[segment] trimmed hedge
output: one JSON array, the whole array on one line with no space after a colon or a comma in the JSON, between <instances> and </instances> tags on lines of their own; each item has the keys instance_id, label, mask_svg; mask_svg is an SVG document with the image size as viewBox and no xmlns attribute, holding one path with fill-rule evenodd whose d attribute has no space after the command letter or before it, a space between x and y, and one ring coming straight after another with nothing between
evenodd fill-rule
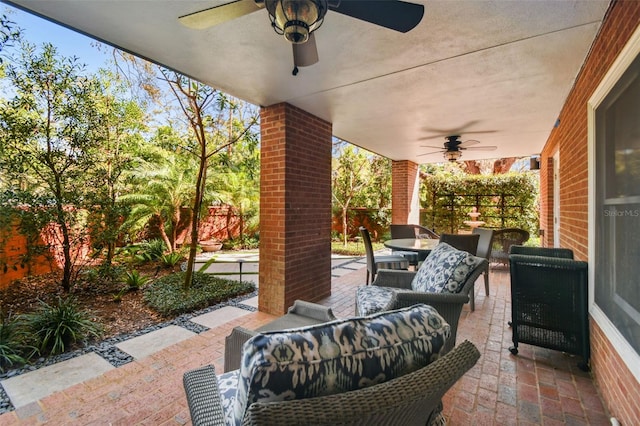
<instances>
[{"instance_id":1,"label":"trimmed hedge","mask_svg":"<svg viewBox=\"0 0 640 426\"><path fill-rule=\"evenodd\" d=\"M506 228L513 227L527 230L532 235L536 235L539 224L539 210L538 206L539 190L539 179L536 173L510 173L497 175L426 175L421 188L421 202L423 209L422 224L434 229L439 233L450 232L468 228L463 222L470 219L468 214L475 205L481 214L479 219L486 222L485 227L494 228Z\"/></svg>"},{"instance_id":2,"label":"trimmed hedge","mask_svg":"<svg viewBox=\"0 0 640 426\"><path fill-rule=\"evenodd\" d=\"M183 289L184 277L184 271L162 277L144 289L144 299L146 303L163 315L175 315L198 310L243 294L249 293L255 290L255 286L252 282L223 279L208 273L194 272L191 288L187 290Z\"/></svg>"}]
</instances>

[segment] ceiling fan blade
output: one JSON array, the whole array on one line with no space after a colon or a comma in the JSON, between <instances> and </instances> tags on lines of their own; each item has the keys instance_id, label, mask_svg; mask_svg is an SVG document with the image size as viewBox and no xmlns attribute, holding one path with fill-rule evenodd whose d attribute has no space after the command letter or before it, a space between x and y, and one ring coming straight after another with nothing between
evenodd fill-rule
<instances>
[{"instance_id":1,"label":"ceiling fan blade","mask_svg":"<svg viewBox=\"0 0 640 426\"><path fill-rule=\"evenodd\" d=\"M464 147L460 147L460 149L465 150L484 151L492 151L497 149L497 147L495 146L479 146L475 147L470 147L466 148Z\"/></svg>"},{"instance_id":2,"label":"ceiling fan blade","mask_svg":"<svg viewBox=\"0 0 640 426\"><path fill-rule=\"evenodd\" d=\"M423 156L435 154L439 154L444 152L447 150L441 150L432 152L420 154L416 155L418 156Z\"/></svg>"},{"instance_id":3,"label":"ceiling fan blade","mask_svg":"<svg viewBox=\"0 0 640 426\"><path fill-rule=\"evenodd\" d=\"M469 146L475 145L480 143L480 141L476 140L468 140L461 142L458 146L462 148L465 148Z\"/></svg>"},{"instance_id":4,"label":"ceiling fan blade","mask_svg":"<svg viewBox=\"0 0 640 426\"><path fill-rule=\"evenodd\" d=\"M401 32L405 33L417 26L424 14L424 6L397 0L390 1L370 0L342 0L336 4L329 4L328 8L336 12L358 19Z\"/></svg>"},{"instance_id":5,"label":"ceiling fan blade","mask_svg":"<svg viewBox=\"0 0 640 426\"><path fill-rule=\"evenodd\" d=\"M428 148L439 149L443 151L447 149L442 147L436 146L424 146L422 145L419 147L424 148Z\"/></svg>"},{"instance_id":6,"label":"ceiling fan blade","mask_svg":"<svg viewBox=\"0 0 640 426\"><path fill-rule=\"evenodd\" d=\"M205 29L212 26L229 21L261 9L264 5L264 2L257 3L253 0L235 0L235 1L179 17L178 19L181 24L193 29Z\"/></svg>"},{"instance_id":7,"label":"ceiling fan blade","mask_svg":"<svg viewBox=\"0 0 640 426\"><path fill-rule=\"evenodd\" d=\"M303 67L312 65L318 62L319 59L317 49L314 33L311 33L307 42L300 44L292 44L293 48L294 65L297 66Z\"/></svg>"}]
</instances>

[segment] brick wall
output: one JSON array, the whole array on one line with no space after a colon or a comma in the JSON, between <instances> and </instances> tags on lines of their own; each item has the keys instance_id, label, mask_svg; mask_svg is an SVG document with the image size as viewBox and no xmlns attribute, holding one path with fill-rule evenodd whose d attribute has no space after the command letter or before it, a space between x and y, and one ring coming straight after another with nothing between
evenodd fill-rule
<instances>
[{"instance_id":1,"label":"brick wall","mask_svg":"<svg viewBox=\"0 0 640 426\"><path fill-rule=\"evenodd\" d=\"M540 229L544 231L544 234L541 238L541 245L545 247L552 247L554 240L553 205L553 158L541 156L540 173Z\"/></svg>"},{"instance_id":2,"label":"brick wall","mask_svg":"<svg viewBox=\"0 0 640 426\"><path fill-rule=\"evenodd\" d=\"M283 314L296 299L314 301L330 295L331 287L330 233L331 229L331 148L332 128L331 124L291 105L284 103L261 108L261 178L260 233L259 310L276 315Z\"/></svg>"},{"instance_id":3,"label":"brick wall","mask_svg":"<svg viewBox=\"0 0 640 426\"><path fill-rule=\"evenodd\" d=\"M640 1L614 1L611 5L601 29L559 117L560 124L552 133L542 153L542 170L547 171L541 174L541 225L545 230L552 229L553 186L550 182L552 168L544 165L559 149L560 179L560 246L573 249L577 259L587 259L588 201L587 179L588 175L587 152L587 102L618 55L640 23ZM640 418L640 385L623 363L616 350L601 329L591 321L592 370L594 378L611 414L626 425L636 424ZM553 233L545 233L546 245L553 245Z\"/></svg>"},{"instance_id":4,"label":"brick wall","mask_svg":"<svg viewBox=\"0 0 640 426\"><path fill-rule=\"evenodd\" d=\"M20 279L29 275L37 275L49 273L55 270L59 269L53 259L53 254L47 251L43 254L25 258L27 251L27 238L20 233L16 223L6 229L0 229L0 290L6 288L13 280ZM46 244L40 238L40 245L45 248Z\"/></svg>"},{"instance_id":5,"label":"brick wall","mask_svg":"<svg viewBox=\"0 0 640 426\"><path fill-rule=\"evenodd\" d=\"M416 187L419 183L417 178L418 174L418 164L407 160L401 161L392 161L392 223L397 224L401 224L412 223L419 224L419 200L413 199L420 197L415 197L417 188Z\"/></svg>"}]
</instances>

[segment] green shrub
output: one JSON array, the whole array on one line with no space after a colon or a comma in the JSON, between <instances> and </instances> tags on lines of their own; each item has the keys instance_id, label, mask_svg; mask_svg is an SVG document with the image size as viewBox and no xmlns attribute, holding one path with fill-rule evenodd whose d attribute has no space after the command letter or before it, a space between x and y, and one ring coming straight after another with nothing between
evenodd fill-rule
<instances>
[{"instance_id":1,"label":"green shrub","mask_svg":"<svg viewBox=\"0 0 640 426\"><path fill-rule=\"evenodd\" d=\"M184 273L180 272L161 277L144 290L144 300L153 308L163 315L179 314L203 308L255 290L254 284L250 282L223 279L207 273L194 272L192 285L189 290L183 289Z\"/></svg>"},{"instance_id":2,"label":"green shrub","mask_svg":"<svg viewBox=\"0 0 640 426\"><path fill-rule=\"evenodd\" d=\"M168 267L172 267L179 263L183 258L183 255L177 252L174 252L162 255L161 260L164 266Z\"/></svg>"},{"instance_id":3,"label":"green shrub","mask_svg":"<svg viewBox=\"0 0 640 426\"><path fill-rule=\"evenodd\" d=\"M28 330L35 336L38 349L43 353L57 354L64 352L69 345L90 336L99 337L101 330L100 325L91 321L89 312L80 309L72 296L64 299L58 298L57 305L50 305L41 301L39 309L33 313L24 315L25 323Z\"/></svg>"},{"instance_id":4,"label":"green shrub","mask_svg":"<svg viewBox=\"0 0 640 426\"><path fill-rule=\"evenodd\" d=\"M120 254L131 257L135 261L142 263L158 260L162 257L166 248L165 242L160 239L152 239L154 240L129 245L120 250Z\"/></svg>"},{"instance_id":5,"label":"green shrub","mask_svg":"<svg viewBox=\"0 0 640 426\"><path fill-rule=\"evenodd\" d=\"M165 243L160 239L154 239L142 244L143 252L148 259L152 261L161 259L166 249Z\"/></svg>"},{"instance_id":6,"label":"green shrub","mask_svg":"<svg viewBox=\"0 0 640 426\"><path fill-rule=\"evenodd\" d=\"M122 276L125 271L124 266L102 264L100 266L86 270L83 275L83 279L87 282L92 283L98 283L107 284L120 282Z\"/></svg>"},{"instance_id":7,"label":"green shrub","mask_svg":"<svg viewBox=\"0 0 640 426\"><path fill-rule=\"evenodd\" d=\"M125 272L125 283L129 290L137 291L145 285L150 281L149 277L142 275L136 270L135 270Z\"/></svg>"},{"instance_id":8,"label":"green shrub","mask_svg":"<svg viewBox=\"0 0 640 426\"><path fill-rule=\"evenodd\" d=\"M19 318L6 317L0 310L0 372L4 372L6 367L11 367L17 364L22 364L26 363L26 358L32 355L36 352L35 348L28 344L28 336L25 331Z\"/></svg>"}]
</instances>

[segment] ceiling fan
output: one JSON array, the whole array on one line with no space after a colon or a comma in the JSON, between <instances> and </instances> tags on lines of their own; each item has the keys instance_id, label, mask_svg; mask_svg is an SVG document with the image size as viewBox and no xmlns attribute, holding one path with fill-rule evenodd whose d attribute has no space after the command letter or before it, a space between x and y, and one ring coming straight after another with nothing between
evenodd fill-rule
<instances>
[{"instance_id":1,"label":"ceiling fan","mask_svg":"<svg viewBox=\"0 0 640 426\"><path fill-rule=\"evenodd\" d=\"M445 136L446 141L444 144L444 148L433 146L420 146L422 147L439 149L436 151L417 155L420 156L429 155L437 153L443 153L445 159L449 161L454 162L462 156L462 151L465 150L492 151L498 148L495 146L474 146L480 143L478 140L472 140L460 141L460 135Z\"/></svg>"},{"instance_id":2,"label":"ceiling fan","mask_svg":"<svg viewBox=\"0 0 640 426\"><path fill-rule=\"evenodd\" d=\"M414 28L422 19L425 6L398 0L236 0L231 2L179 17L179 21L185 26L196 29L203 29L238 18L266 7L274 31L284 36L293 46L294 67L293 75L297 74L299 66L309 66L318 62L318 54L313 32L321 26L328 10L404 33Z\"/></svg>"}]
</instances>

